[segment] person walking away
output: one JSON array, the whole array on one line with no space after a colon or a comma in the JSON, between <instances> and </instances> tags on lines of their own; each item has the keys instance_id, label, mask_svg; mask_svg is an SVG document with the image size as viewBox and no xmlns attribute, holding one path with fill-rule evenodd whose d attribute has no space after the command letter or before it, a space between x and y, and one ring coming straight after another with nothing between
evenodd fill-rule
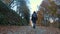
<instances>
[{"instance_id":1,"label":"person walking away","mask_svg":"<svg viewBox=\"0 0 60 34\"><path fill-rule=\"evenodd\" d=\"M32 19L31 19L33 23L33 27L35 30L37 18L37 13L34 11L32 15Z\"/></svg>"}]
</instances>

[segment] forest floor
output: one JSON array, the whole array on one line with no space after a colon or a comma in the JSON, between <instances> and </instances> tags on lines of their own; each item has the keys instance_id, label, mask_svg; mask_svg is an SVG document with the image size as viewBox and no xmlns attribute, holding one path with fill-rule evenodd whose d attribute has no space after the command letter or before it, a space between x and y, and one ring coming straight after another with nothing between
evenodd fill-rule
<instances>
[{"instance_id":1,"label":"forest floor","mask_svg":"<svg viewBox=\"0 0 60 34\"><path fill-rule=\"evenodd\" d=\"M60 29L52 27L48 27L40 26L36 26L36 28L35 29L30 26L0 26L0 34L60 34Z\"/></svg>"}]
</instances>

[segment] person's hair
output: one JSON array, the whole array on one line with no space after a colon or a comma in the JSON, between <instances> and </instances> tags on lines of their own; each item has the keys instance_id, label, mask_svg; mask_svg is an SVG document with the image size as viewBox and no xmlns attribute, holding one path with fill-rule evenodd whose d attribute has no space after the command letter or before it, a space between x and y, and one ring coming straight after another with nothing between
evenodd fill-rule
<instances>
[{"instance_id":1,"label":"person's hair","mask_svg":"<svg viewBox=\"0 0 60 34\"><path fill-rule=\"evenodd\" d=\"M36 13L35 10L34 13Z\"/></svg>"}]
</instances>

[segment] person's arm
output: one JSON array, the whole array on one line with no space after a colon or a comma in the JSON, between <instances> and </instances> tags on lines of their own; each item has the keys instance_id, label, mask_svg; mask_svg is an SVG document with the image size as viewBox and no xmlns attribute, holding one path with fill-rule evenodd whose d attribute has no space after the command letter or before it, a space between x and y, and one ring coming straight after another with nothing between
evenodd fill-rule
<instances>
[{"instance_id":1,"label":"person's arm","mask_svg":"<svg viewBox=\"0 0 60 34\"><path fill-rule=\"evenodd\" d=\"M31 17L31 20L33 20L33 14Z\"/></svg>"}]
</instances>

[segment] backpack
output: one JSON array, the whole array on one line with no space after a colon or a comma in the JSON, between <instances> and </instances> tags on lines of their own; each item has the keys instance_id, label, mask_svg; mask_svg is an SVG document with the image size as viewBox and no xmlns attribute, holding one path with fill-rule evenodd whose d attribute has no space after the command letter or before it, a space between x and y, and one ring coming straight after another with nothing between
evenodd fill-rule
<instances>
[{"instance_id":1,"label":"backpack","mask_svg":"<svg viewBox=\"0 0 60 34\"><path fill-rule=\"evenodd\" d=\"M32 17L36 18L37 16L35 12L32 16Z\"/></svg>"},{"instance_id":2,"label":"backpack","mask_svg":"<svg viewBox=\"0 0 60 34\"><path fill-rule=\"evenodd\" d=\"M37 20L37 14L35 12L32 16L32 20Z\"/></svg>"}]
</instances>

